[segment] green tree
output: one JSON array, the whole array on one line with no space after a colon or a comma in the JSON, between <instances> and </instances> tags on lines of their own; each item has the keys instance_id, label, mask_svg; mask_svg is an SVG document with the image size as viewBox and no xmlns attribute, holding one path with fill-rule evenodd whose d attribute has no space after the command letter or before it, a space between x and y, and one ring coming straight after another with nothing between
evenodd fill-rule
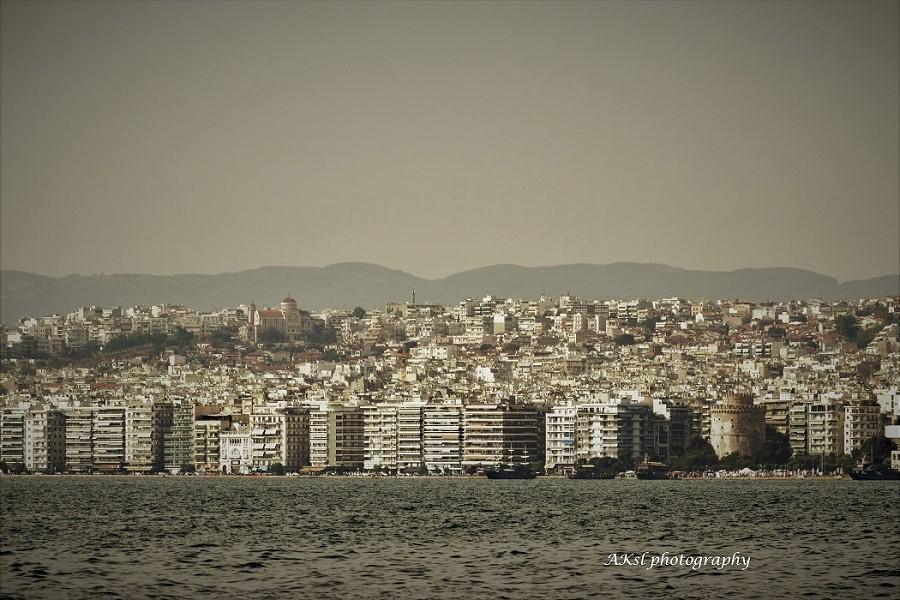
<instances>
[{"instance_id":1,"label":"green tree","mask_svg":"<svg viewBox=\"0 0 900 600\"><path fill-rule=\"evenodd\" d=\"M840 315L835 321L835 331L850 341L854 341L860 329L857 321L852 315Z\"/></svg>"},{"instance_id":2,"label":"green tree","mask_svg":"<svg viewBox=\"0 0 900 600\"><path fill-rule=\"evenodd\" d=\"M855 342L858 348L863 349L867 347L874 339L876 335L880 332L881 328L879 325L865 329L861 329L856 333Z\"/></svg>"},{"instance_id":3,"label":"green tree","mask_svg":"<svg viewBox=\"0 0 900 600\"><path fill-rule=\"evenodd\" d=\"M277 462L272 464L269 471L272 475L281 476L285 475L285 468L283 464Z\"/></svg>"},{"instance_id":4,"label":"green tree","mask_svg":"<svg viewBox=\"0 0 900 600\"><path fill-rule=\"evenodd\" d=\"M195 465L191 463L183 463L180 468L180 474L191 474L195 473Z\"/></svg>"},{"instance_id":5,"label":"green tree","mask_svg":"<svg viewBox=\"0 0 900 600\"><path fill-rule=\"evenodd\" d=\"M633 335L629 334L620 334L614 338L614 342L619 346L633 345L635 343L635 339Z\"/></svg>"},{"instance_id":6,"label":"green tree","mask_svg":"<svg viewBox=\"0 0 900 600\"><path fill-rule=\"evenodd\" d=\"M753 455L753 462L757 465L767 467L777 467L786 465L790 459L792 452L788 436L780 432L774 426L766 425L766 438L764 443Z\"/></svg>"},{"instance_id":7,"label":"green tree","mask_svg":"<svg viewBox=\"0 0 900 600\"><path fill-rule=\"evenodd\" d=\"M351 316L357 319L364 319L367 313L365 309L357 305L352 311Z\"/></svg>"},{"instance_id":8,"label":"green tree","mask_svg":"<svg viewBox=\"0 0 900 600\"><path fill-rule=\"evenodd\" d=\"M212 344L217 347L229 345L233 340L234 332L231 328L222 327L213 332L210 337Z\"/></svg>"},{"instance_id":9,"label":"green tree","mask_svg":"<svg viewBox=\"0 0 900 600\"><path fill-rule=\"evenodd\" d=\"M851 456L855 462L864 462L881 463L890 458L892 451L896 449L895 443L890 439L879 435L868 439L857 449L852 452Z\"/></svg>"},{"instance_id":10,"label":"green tree","mask_svg":"<svg viewBox=\"0 0 900 600\"><path fill-rule=\"evenodd\" d=\"M718 465L718 458L714 450L708 441L698 436L691 440L682 456L674 458L672 462L674 466L680 470L689 471L703 471Z\"/></svg>"},{"instance_id":11,"label":"green tree","mask_svg":"<svg viewBox=\"0 0 900 600\"><path fill-rule=\"evenodd\" d=\"M729 470L737 470L749 466L750 460L746 457L736 452L722 458L719 464L721 468Z\"/></svg>"},{"instance_id":12,"label":"green tree","mask_svg":"<svg viewBox=\"0 0 900 600\"><path fill-rule=\"evenodd\" d=\"M516 353L519 349L519 345L513 342L508 342L502 346L503 353L512 354Z\"/></svg>"},{"instance_id":13,"label":"green tree","mask_svg":"<svg viewBox=\"0 0 900 600\"><path fill-rule=\"evenodd\" d=\"M175 345L179 347L187 347L194 341L194 334L190 332L183 327L177 326L172 336L172 340Z\"/></svg>"}]
</instances>

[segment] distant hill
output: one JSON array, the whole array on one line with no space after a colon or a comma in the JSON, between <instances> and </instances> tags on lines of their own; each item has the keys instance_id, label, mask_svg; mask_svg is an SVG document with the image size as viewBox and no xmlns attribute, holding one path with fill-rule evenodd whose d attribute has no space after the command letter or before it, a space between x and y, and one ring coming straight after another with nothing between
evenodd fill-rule
<instances>
[{"instance_id":1,"label":"distant hill","mask_svg":"<svg viewBox=\"0 0 900 600\"><path fill-rule=\"evenodd\" d=\"M655 298L677 296L689 298L739 298L751 300L804 299L808 298L843 299L900 295L900 276L896 275L839 283L836 279L810 271L787 268L742 269L734 271L702 271L681 269L659 264L615 263L606 265L574 264L546 267L496 265L462 272L440 279L428 280L400 271L366 263L341 263L323 267L267 267L218 275L186 274L168 276L135 274L47 276L18 271L0 271L0 320L10 324L20 317L68 312L81 305L123 306L157 303L179 303L203 309L237 305L254 299L261 306L273 306L287 293L294 295L304 309L327 308L380 307L390 301L408 301L414 288L418 302L450 303L466 298L493 294L506 297L536 297L542 294L555 296L568 292L587 298Z\"/></svg>"}]
</instances>

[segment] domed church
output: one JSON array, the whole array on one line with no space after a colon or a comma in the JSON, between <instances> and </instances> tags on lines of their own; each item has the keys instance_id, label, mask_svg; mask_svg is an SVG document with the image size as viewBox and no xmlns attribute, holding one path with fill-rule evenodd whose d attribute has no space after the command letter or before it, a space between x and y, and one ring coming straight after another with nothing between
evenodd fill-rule
<instances>
[{"instance_id":1,"label":"domed church","mask_svg":"<svg viewBox=\"0 0 900 600\"><path fill-rule=\"evenodd\" d=\"M260 340L266 332L275 331L283 335L286 342L293 342L303 340L313 331L314 321L309 312L299 309L297 301L289 295L281 301L278 309L258 309L252 301L249 308L249 338L255 342Z\"/></svg>"}]
</instances>

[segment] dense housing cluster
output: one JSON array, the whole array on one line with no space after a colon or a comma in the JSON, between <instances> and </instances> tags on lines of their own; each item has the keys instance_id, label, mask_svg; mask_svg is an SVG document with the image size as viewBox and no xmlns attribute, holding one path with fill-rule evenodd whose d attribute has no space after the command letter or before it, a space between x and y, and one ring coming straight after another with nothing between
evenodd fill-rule
<instances>
[{"instance_id":1,"label":"dense housing cluster","mask_svg":"<svg viewBox=\"0 0 900 600\"><path fill-rule=\"evenodd\" d=\"M452 306L395 302L379 310L327 310L313 315L288 296L275 308L257 308L255 303L204 313L183 306L81 307L68 314L24 319L3 331L0 384L0 460L4 469L43 472L214 472L218 473L356 471L428 474L472 474L490 466L527 464L550 473L566 473L583 463L605 459L624 471L647 457L691 470L722 464L763 466L846 465L848 455L873 450L872 438L900 438L900 297L831 303L818 300L782 302L660 300L589 301L566 295L528 300L496 298L468 299Z\"/></svg>"}]
</instances>

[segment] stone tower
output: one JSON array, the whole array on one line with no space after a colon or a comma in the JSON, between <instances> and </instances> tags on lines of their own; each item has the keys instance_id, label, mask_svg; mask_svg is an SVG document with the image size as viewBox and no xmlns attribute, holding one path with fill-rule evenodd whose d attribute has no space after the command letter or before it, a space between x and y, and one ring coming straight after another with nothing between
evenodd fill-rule
<instances>
[{"instance_id":1,"label":"stone tower","mask_svg":"<svg viewBox=\"0 0 900 600\"><path fill-rule=\"evenodd\" d=\"M750 456L761 447L765 439L765 411L763 407L754 405L752 396L748 394L732 394L727 395L724 400L710 408L710 417L711 423L709 440L718 457L722 458L736 452L745 456Z\"/></svg>"}]
</instances>

